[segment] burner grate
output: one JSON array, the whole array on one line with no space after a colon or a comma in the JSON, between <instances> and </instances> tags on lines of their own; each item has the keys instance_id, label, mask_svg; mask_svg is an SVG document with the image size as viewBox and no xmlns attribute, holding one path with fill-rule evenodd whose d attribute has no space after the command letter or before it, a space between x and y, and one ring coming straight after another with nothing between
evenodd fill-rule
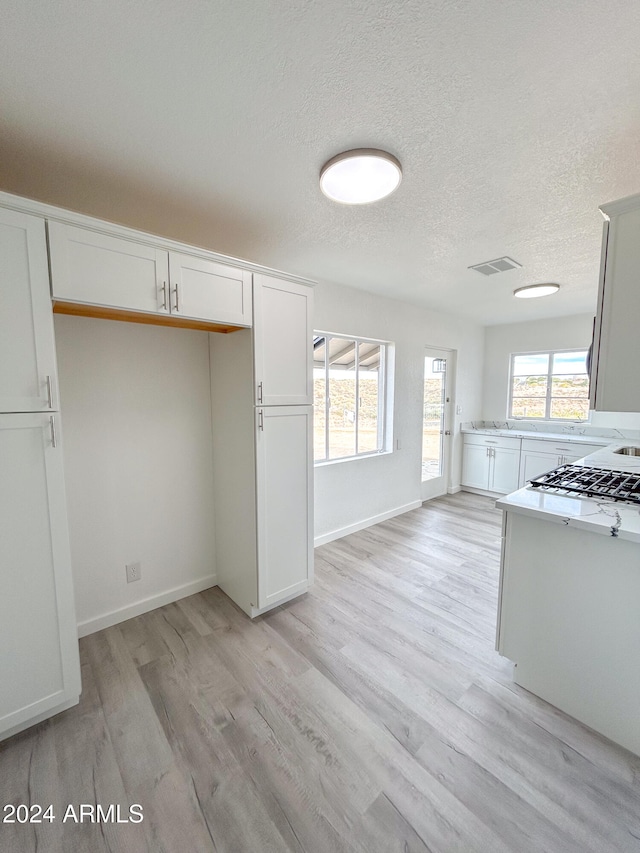
<instances>
[{"instance_id":1,"label":"burner grate","mask_svg":"<svg viewBox=\"0 0 640 853\"><path fill-rule=\"evenodd\" d=\"M565 465L530 480L530 485L535 488L603 498L640 505L640 474L572 465Z\"/></svg>"}]
</instances>

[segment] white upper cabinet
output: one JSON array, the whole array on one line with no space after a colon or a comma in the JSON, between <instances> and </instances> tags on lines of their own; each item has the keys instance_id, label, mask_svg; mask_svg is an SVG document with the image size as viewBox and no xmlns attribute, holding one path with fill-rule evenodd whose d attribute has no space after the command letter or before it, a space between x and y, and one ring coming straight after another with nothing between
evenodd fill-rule
<instances>
[{"instance_id":1,"label":"white upper cabinet","mask_svg":"<svg viewBox=\"0 0 640 853\"><path fill-rule=\"evenodd\" d=\"M235 327L250 326L252 320L251 273L244 269L220 263L208 257L156 246L134 239L135 231L131 239L50 220L49 235L53 298L58 312L110 317L173 325L205 323Z\"/></svg>"},{"instance_id":2,"label":"white upper cabinet","mask_svg":"<svg viewBox=\"0 0 640 853\"><path fill-rule=\"evenodd\" d=\"M254 322L255 402L259 405L309 405L313 403L312 338L312 309L313 291L311 287L261 274L254 274Z\"/></svg>"},{"instance_id":3,"label":"white upper cabinet","mask_svg":"<svg viewBox=\"0 0 640 853\"><path fill-rule=\"evenodd\" d=\"M54 300L63 300L74 303L85 303L132 311L169 313L168 252L124 239L61 223L50 221L48 224L52 279L52 293Z\"/></svg>"},{"instance_id":4,"label":"white upper cabinet","mask_svg":"<svg viewBox=\"0 0 640 853\"><path fill-rule=\"evenodd\" d=\"M170 307L171 313L186 317L241 326L250 326L252 318L251 273L246 270L218 263L208 259L182 253L170 252L169 257L171 292Z\"/></svg>"},{"instance_id":5,"label":"white upper cabinet","mask_svg":"<svg viewBox=\"0 0 640 853\"><path fill-rule=\"evenodd\" d=\"M638 379L638 320L640 310L640 196L603 206L601 210L611 221L605 223L602 256L598 305L594 337L591 384L591 407L598 411L640 412L640 383Z\"/></svg>"},{"instance_id":6,"label":"white upper cabinet","mask_svg":"<svg viewBox=\"0 0 640 853\"><path fill-rule=\"evenodd\" d=\"M44 220L34 216L0 208L0 412L29 412L57 408L57 395L55 355Z\"/></svg>"}]
</instances>

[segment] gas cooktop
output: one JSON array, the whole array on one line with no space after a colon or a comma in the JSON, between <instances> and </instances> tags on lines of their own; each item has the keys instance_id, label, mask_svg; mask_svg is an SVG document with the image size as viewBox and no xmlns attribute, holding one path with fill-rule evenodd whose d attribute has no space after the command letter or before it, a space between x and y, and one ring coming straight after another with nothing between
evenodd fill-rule
<instances>
[{"instance_id":1,"label":"gas cooktop","mask_svg":"<svg viewBox=\"0 0 640 853\"><path fill-rule=\"evenodd\" d=\"M535 488L563 493L603 498L640 505L640 474L636 473L623 472L584 466L570 465L564 465L531 480L530 485Z\"/></svg>"}]
</instances>

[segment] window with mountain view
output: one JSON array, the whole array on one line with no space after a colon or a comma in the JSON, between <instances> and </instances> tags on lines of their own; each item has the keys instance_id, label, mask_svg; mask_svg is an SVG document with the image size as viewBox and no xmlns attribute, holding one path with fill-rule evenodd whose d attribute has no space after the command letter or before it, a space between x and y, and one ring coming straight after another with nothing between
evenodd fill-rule
<instances>
[{"instance_id":1,"label":"window with mountain view","mask_svg":"<svg viewBox=\"0 0 640 853\"><path fill-rule=\"evenodd\" d=\"M572 350L511 354L510 388L508 418L583 421L588 420L589 406L589 379L586 366L587 350Z\"/></svg>"},{"instance_id":2,"label":"window with mountain view","mask_svg":"<svg viewBox=\"0 0 640 853\"><path fill-rule=\"evenodd\" d=\"M383 452L386 448L386 411L388 399L388 384L387 377L389 344L385 342L314 332L314 458L317 463Z\"/></svg>"}]
</instances>

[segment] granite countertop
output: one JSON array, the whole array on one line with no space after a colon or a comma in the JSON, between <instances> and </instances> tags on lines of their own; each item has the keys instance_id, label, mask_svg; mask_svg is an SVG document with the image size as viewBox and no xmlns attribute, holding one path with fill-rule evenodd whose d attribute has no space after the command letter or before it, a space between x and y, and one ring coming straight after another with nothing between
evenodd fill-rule
<instances>
[{"instance_id":1,"label":"granite countertop","mask_svg":"<svg viewBox=\"0 0 640 853\"><path fill-rule=\"evenodd\" d=\"M463 427L460 432L464 433L493 436L533 439L547 441L557 441L605 446L611 443L612 439L603 436L566 433L558 433L528 430L491 428L490 427L478 428L467 428Z\"/></svg>"},{"instance_id":2,"label":"granite countertop","mask_svg":"<svg viewBox=\"0 0 640 853\"><path fill-rule=\"evenodd\" d=\"M496 506L501 509L547 520L590 532L640 542L640 506L610 500L569 495L537 489L527 486L496 501ZM640 447L640 441L625 440L612 443L572 464L640 474L640 456L635 457L616 454L614 450L628 446Z\"/></svg>"}]
</instances>

